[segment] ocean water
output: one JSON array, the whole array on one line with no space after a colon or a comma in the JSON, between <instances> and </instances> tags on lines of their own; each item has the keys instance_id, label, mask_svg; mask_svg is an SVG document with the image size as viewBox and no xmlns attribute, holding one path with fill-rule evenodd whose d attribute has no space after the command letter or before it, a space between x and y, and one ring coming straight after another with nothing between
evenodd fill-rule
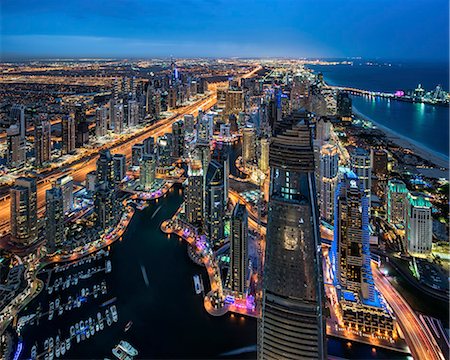
<instances>
[{"instance_id":1,"label":"ocean water","mask_svg":"<svg viewBox=\"0 0 450 360\"><path fill-rule=\"evenodd\" d=\"M357 96L352 96L354 108L360 113L418 143L424 147L442 155L447 158L449 154L449 107L409 103L386 99L381 99ZM413 89L420 83L424 88L429 90L434 89L437 84L441 85L445 90L449 90L449 72L447 64L439 63L392 63L391 66L370 66L362 64L327 66L310 66L314 71L323 73L325 79L330 85L349 86L366 90L390 92Z\"/></svg>"}]
</instances>

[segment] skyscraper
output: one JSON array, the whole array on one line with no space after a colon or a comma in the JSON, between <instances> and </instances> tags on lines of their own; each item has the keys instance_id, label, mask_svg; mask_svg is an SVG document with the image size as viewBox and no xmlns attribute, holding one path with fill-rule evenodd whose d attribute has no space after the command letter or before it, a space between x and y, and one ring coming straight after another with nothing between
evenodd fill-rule
<instances>
[{"instance_id":1,"label":"skyscraper","mask_svg":"<svg viewBox=\"0 0 450 360\"><path fill-rule=\"evenodd\" d=\"M191 114L186 114L188 115L184 115L184 121L185 131L188 133L194 133L195 127L195 119L193 115Z\"/></svg>"},{"instance_id":2,"label":"skyscraper","mask_svg":"<svg viewBox=\"0 0 450 360\"><path fill-rule=\"evenodd\" d=\"M98 108L97 107L95 117L96 115L96 124L95 133L97 137L101 137L106 135L107 133L107 108L103 106Z\"/></svg>"},{"instance_id":3,"label":"skyscraper","mask_svg":"<svg viewBox=\"0 0 450 360\"><path fill-rule=\"evenodd\" d=\"M414 256L421 255L430 255L432 248L432 226L431 203L422 193L410 193L408 196L407 221L406 226L406 242L408 253Z\"/></svg>"},{"instance_id":4,"label":"skyscraper","mask_svg":"<svg viewBox=\"0 0 450 360\"><path fill-rule=\"evenodd\" d=\"M76 147L82 147L89 143L89 124L86 118L86 110L83 104L76 104L74 109L75 131L75 143Z\"/></svg>"},{"instance_id":5,"label":"skyscraper","mask_svg":"<svg viewBox=\"0 0 450 360\"><path fill-rule=\"evenodd\" d=\"M75 149L75 121L73 116L71 115L65 115L62 119L62 153L65 154L72 154Z\"/></svg>"},{"instance_id":6,"label":"skyscraper","mask_svg":"<svg viewBox=\"0 0 450 360\"><path fill-rule=\"evenodd\" d=\"M122 104L115 104L113 107L113 123L114 133L119 134L123 133L124 119L124 108Z\"/></svg>"},{"instance_id":7,"label":"skyscraper","mask_svg":"<svg viewBox=\"0 0 450 360\"><path fill-rule=\"evenodd\" d=\"M33 178L19 177L16 180L14 185L10 188L11 206L10 216L11 236L13 242L26 246L37 240L37 191L36 180Z\"/></svg>"},{"instance_id":8,"label":"skyscraper","mask_svg":"<svg viewBox=\"0 0 450 360\"><path fill-rule=\"evenodd\" d=\"M126 175L126 156L123 154L115 154L113 155L114 173L114 179L116 183L118 183L122 181Z\"/></svg>"},{"instance_id":9,"label":"skyscraper","mask_svg":"<svg viewBox=\"0 0 450 360\"><path fill-rule=\"evenodd\" d=\"M10 123L11 125L16 124L19 129L19 131L21 139L25 140L26 136L26 127L25 110L25 106L20 104L16 104L11 107L10 114L10 119L11 119Z\"/></svg>"},{"instance_id":10,"label":"skyscraper","mask_svg":"<svg viewBox=\"0 0 450 360\"><path fill-rule=\"evenodd\" d=\"M260 141L260 149L259 166L260 170L265 173L268 171L269 167L269 150L270 140L267 138L261 138Z\"/></svg>"},{"instance_id":11,"label":"skyscraper","mask_svg":"<svg viewBox=\"0 0 450 360\"><path fill-rule=\"evenodd\" d=\"M275 133L270 146L270 155L271 187L268 210L267 240L263 286L262 318L259 325L258 359L326 359L326 353L324 307L321 251L320 247L319 224L314 178L314 155L309 124L295 113L282 120L286 126Z\"/></svg>"},{"instance_id":12,"label":"skyscraper","mask_svg":"<svg viewBox=\"0 0 450 360\"><path fill-rule=\"evenodd\" d=\"M61 188L54 187L46 191L46 227L45 232L46 236L47 246L50 251L54 251L60 246L64 243L65 239L64 216L64 207L63 194Z\"/></svg>"},{"instance_id":13,"label":"skyscraper","mask_svg":"<svg viewBox=\"0 0 450 360\"><path fill-rule=\"evenodd\" d=\"M25 140L21 137L19 127L16 125L11 125L7 130L7 143L8 147L7 152L7 163L8 167L13 168L20 168L25 164L26 160L26 145Z\"/></svg>"},{"instance_id":14,"label":"skyscraper","mask_svg":"<svg viewBox=\"0 0 450 360\"><path fill-rule=\"evenodd\" d=\"M72 210L74 205L73 192L73 180L72 176L68 175L67 175L60 177L56 180L55 185L55 187L61 189L62 196L63 200L63 206L64 212L68 212Z\"/></svg>"},{"instance_id":15,"label":"skyscraper","mask_svg":"<svg viewBox=\"0 0 450 360\"><path fill-rule=\"evenodd\" d=\"M35 166L40 167L51 160L51 123L45 120L44 121L40 121L35 125L34 134L34 139L35 161Z\"/></svg>"},{"instance_id":16,"label":"skyscraper","mask_svg":"<svg viewBox=\"0 0 450 360\"><path fill-rule=\"evenodd\" d=\"M387 191L387 221L391 224L395 226L405 226L406 222L406 218L408 205L408 190L405 183L401 180L393 179L388 182Z\"/></svg>"},{"instance_id":17,"label":"skyscraper","mask_svg":"<svg viewBox=\"0 0 450 360\"><path fill-rule=\"evenodd\" d=\"M369 208L370 206L371 189L372 177L372 173L371 158L370 153L366 150L362 148L356 148L351 154L351 169L357 176L364 187L364 191L369 200Z\"/></svg>"},{"instance_id":18,"label":"skyscraper","mask_svg":"<svg viewBox=\"0 0 450 360\"><path fill-rule=\"evenodd\" d=\"M207 169L206 178L206 184L205 213L206 231L210 239L212 244L216 243L224 238L224 224L225 208L224 199L225 195L224 180L224 169L222 165L215 160L211 160Z\"/></svg>"},{"instance_id":19,"label":"skyscraper","mask_svg":"<svg viewBox=\"0 0 450 360\"><path fill-rule=\"evenodd\" d=\"M173 123L172 126L173 146L172 150L173 154L172 153L173 158L177 160L178 159L182 157L183 157L184 153L184 125L183 121L180 120Z\"/></svg>"},{"instance_id":20,"label":"skyscraper","mask_svg":"<svg viewBox=\"0 0 450 360\"><path fill-rule=\"evenodd\" d=\"M230 254L231 290L242 293L246 293L246 285L248 277L248 214L245 205L238 202L235 206L231 218L231 229Z\"/></svg>"},{"instance_id":21,"label":"skyscraper","mask_svg":"<svg viewBox=\"0 0 450 360\"><path fill-rule=\"evenodd\" d=\"M140 144L136 144L132 146L132 158L131 165L134 166L139 166L142 159L145 153L145 145L141 143Z\"/></svg>"},{"instance_id":22,"label":"skyscraper","mask_svg":"<svg viewBox=\"0 0 450 360\"><path fill-rule=\"evenodd\" d=\"M351 121L352 117L352 100L348 94L346 93L340 92L338 93L337 102L337 114L342 120L347 121Z\"/></svg>"},{"instance_id":23,"label":"skyscraper","mask_svg":"<svg viewBox=\"0 0 450 360\"><path fill-rule=\"evenodd\" d=\"M129 101L128 102L128 114L127 119L128 117L128 127L133 127L139 124L139 105L137 101L135 100L131 100Z\"/></svg>"},{"instance_id":24,"label":"skyscraper","mask_svg":"<svg viewBox=\"0 0 450 360\"><path fill-rule=\"evenodd\" d=\"M155 154L155 144L154 139L153 137L149 137L143 140L144 148L144 154L149 155L151 155Z\"/></svg>"},{"instance_id":25,"label":"skyscraper","mask_svg":"<svg viewBox=\"0 0 450 360\"><path fill-rule=\"evenodd\" d=\"M185 210L187 221L192 224L200 227L203 223L203 210L204 188L204 178L202 164L200 160L194 160L189 164L188 175L188 182L185 193Z\"/></svg>"},{"instance_id":26,"label":"skyscraper","mask_svg":"<svg viewBox=\"0 0 450 360\"><path fill-rule=\"evenodd\" d=\"M339 158L337 148L335 145L327 144L320 149L320 160L319 183L320 190L319 203L321 218L329 223L333 222L335 191L338 179L338 162Z\"/></svg>"},{"instance_id":27,"label":"skyscraper","mask_svg":"<svg viewBox=\"0 0 450 360\"><path fill-rule=\"evenodd\" d=\"M369 216L368 199L365 195L363 183L354 172L349 172L344 175L343 181L339 184L336 192L335 209L335 219L334 246L337 246L335 263L336 271L336 277L341 287L359 294L363 300L374 300L374 289L372 275L370 267L369 232Z\"/></svg>"},{"instance_id":28,"label":"skyscraper","mask_svg":"<svg viewBox=\"0 0 450 360\"><path fill-rule=\"evenodd\" d=\"M146 190L150 190L155 180L156 166L156 155L143 155L140 164L140 183L142 187Z\"/></svg>"},{"instance_id":29,"label":"skyscraper","mask_svg":"<svg viewBox=\"0 0 450 360\"><path fill-rule=\"evenodd\" d=\"M103 187L107 187L111 188L114 187L114 178L115 180L114 171L114 165L112 156L109 150L101 150L96 164L97 170L97 186Z\"/></svg>"},{"instance_id":30,"label":"skyscraper","mask_svg":"<svg viewBox=\"0 0 450 360\"><path fill-rule=\"evenodd\" d=\"M242 156L244 165L247 164L251 164L255 159L255 151L256 137L255 130L256 129L247 127L243 129L242 146Z\"/></svg>"}]
</instances>

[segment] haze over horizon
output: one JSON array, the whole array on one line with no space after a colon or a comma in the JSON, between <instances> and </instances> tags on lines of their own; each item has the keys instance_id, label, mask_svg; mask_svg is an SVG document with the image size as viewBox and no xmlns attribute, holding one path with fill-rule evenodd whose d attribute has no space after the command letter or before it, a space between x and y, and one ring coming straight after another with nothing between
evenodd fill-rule
<instances>
[{"instance_id":1,"label":"haze over horizon","mask_svg":"<svg viewBox=\"0 0 450 360\"><path fill-rule=\"evenodd\" d=\"M64 1L48 0L44 1L6 0L1 3L1 55L3 59L21 58L84 57L142 58L149 57L251 57L318 57L339 58L350 57L442 61L448 61L448 2L444 0L433 0L433 6L425 0L391 2L386 0L374 2L319 0L271 2L267 0L172 1L130 0L117 2L100 0Z\"/></svg>"}]
</instances>

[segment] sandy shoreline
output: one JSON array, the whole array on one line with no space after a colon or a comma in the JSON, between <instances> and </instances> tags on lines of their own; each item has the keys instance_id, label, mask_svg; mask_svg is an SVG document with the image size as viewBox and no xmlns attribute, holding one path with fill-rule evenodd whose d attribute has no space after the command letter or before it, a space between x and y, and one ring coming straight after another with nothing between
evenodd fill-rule
<instances>
[{"instance_id":1,"label":"sandy shoreline","mask_svg":"<svg viewBox=\"0 0 450 360\"><path fill-rule=\"evenodd\" d=\"M354 114L361 118L361 119L369 121L374 124L376 128L384 132L387 138L396 144L404 148L410 149L417 155L431 162L440 168L448 170L449 168L449 158L443 154L437 152L427 148L422 144L394 131L386 126L382 125L375 121L371 118L358 111L357 109L353 108Z\"/></svg>"}]
</instances>

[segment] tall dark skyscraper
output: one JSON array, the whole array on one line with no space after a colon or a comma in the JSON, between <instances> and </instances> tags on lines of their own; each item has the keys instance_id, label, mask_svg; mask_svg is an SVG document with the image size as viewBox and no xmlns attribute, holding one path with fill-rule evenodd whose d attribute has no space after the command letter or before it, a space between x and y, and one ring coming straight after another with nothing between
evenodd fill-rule
<instances>
[{"instance_id":1,"label":"tall dark skyscraper","mask_svg":"<svg viewBox=\"0 0 450 360\"><path fill-rule=\"evenodd\" d=\"M248 274L248 214L245 205L240 203L237 203L234 208L231 218L231 232L230 255L231 286L231 290L243 293L246 291L246 285Z\"/></svg>"},{"instance_id":2,"label":"tall dark skyscraper","mask_svg":"<svg viewBox=\"0 0 450 360\"><path fill-rule=\"evenodd\" d=\"M12 240L17 243L23 245L28 245L34 242L37 238L37 189L36 180L33 178L20 177L16 179L14 186L12 186L10 190L11 202L11 215L10 219L11 233Z\"/></svg>"},{"instance_id":3,"label":"tall dark skyscraper","mask_svg":"<svg viewBox=\"0 0 450 360\"><path fill-rule=\"evenodd\" d=\"M63 193L61 187L54 187L46 191L46 234L47 246L50 251L56 250L59 246L63 244L65 239L64 220L64 208Z\"/></svg>"},{"instance_id":4,"label":"tall dark skyscraper","mask_svg":"<svg viewBox=\"0 0 450 360\"><path fill-rule=\"evenodd\" d=\"M51 157L51 125L49 121L44 120L40 120L35 126L34 136L35 162L36 166L39 167L43 165L49 161Z\"/></svg>"},{"instance_id":5,"label":"tall dark skyscraper","mask_svg":"<svg viewBox=\"0 0 450 360\"><path fill-rule=\"evenodd\" d=\"M209 237L212 243L219 241L224 238L224 221L225 212L224 195L225 190L224 181L224 169L222 165L215 160L212 160L208 167L206 177L206 196L205 200L206 230Z\"/></svg>"},{"instance_id":6,"label":"tall dark skyscraper","mask_svg":"<svg viewBox=\"0 0 450 360\"><path fill-rule=\"evenodd\" d=\"M62 118L62 153L64 154L68 154L72 153L75 149L75 121L73 116L71 115L67 115Z\"/></svg>"},{"instance_id":7,"label":"tall dark skyscraper","mask_svg":"<svg viewBox=\"0 0 450 360\"><path fill-rule=\"evenodd\" d=\"M75 129L75 139L76 147L81 147L89 143L89 124L86 118L86 110L82 104L76 104L74 109Z\"/></svg>"},{"instance_id":8,"label":"tall dark skyscraper","mask_svg":"<svg viewBox=\"0 0 450 360\"><path fill-rule=\"evenodd\" d=\"M258 344L258 359L326 359L326 333L325 320L323 315L324 297L318 215L314 171L314 155L310 129L306 120L301 118L300 114L295 113L283 119L283 125L274 135L270 148L270 157L271 181L268 213L267 240L263 286L262 318L259 325Z\"/></svg>"}]
</instances>

